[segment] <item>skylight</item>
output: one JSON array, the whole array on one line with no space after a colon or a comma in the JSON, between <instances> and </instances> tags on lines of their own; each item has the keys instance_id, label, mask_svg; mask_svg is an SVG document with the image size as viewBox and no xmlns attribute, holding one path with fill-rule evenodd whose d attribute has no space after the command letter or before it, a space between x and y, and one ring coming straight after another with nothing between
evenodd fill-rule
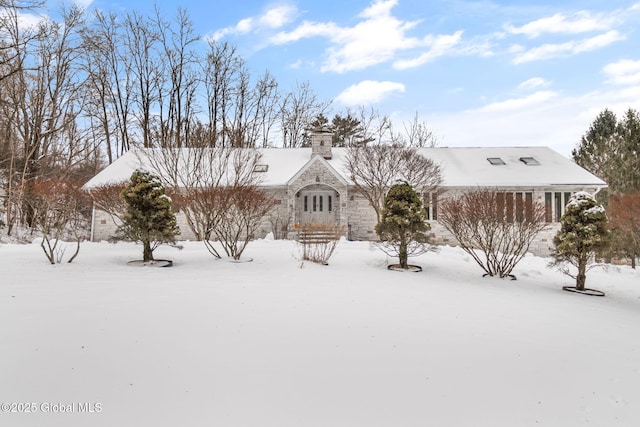
<instances>
[{"instance_id":1,"label":"skylight","mask_svg":"<svg viewBox=\"0 0 640 427\"><path fill-rule=\"evenodd\" d=\"M487 159L491 165L504 165L506 164L501 158L497 157L490 157L492 158L487 158Z\"/></svg>"},{"instance_id":2,"label":"skylight","mask_svg":"<svg viewBox=\"0 0 640 427\"><path fill-rule=\"evenodd\" d=\"M531 166L540 165L540 163L533 157L521 157L519 160L525 164Z\"/></svg>"},{"instance_id":3,"label":"skylight","mask_svg":"<svg viewBox=\"0 0 640 427\"><path fill-rule=\"evenodd\" d=\"M268 165L264 164L256 164L254 167L253 172L267 172L268 170Z\"/></svg>"}]
</instances>

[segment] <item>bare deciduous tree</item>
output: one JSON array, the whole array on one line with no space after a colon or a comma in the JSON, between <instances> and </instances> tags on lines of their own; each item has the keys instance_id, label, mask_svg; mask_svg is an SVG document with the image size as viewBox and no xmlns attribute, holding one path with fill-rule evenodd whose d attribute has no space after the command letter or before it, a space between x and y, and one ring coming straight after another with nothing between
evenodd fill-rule
<instances>
[{"instance_id":1,"label":"bare deciduous tree","mask_svg":"<svg viewBox=\"0 0 640 427\"><path fill-rule=\"evenodd\" d=\"M133 101L135 114L143 147L152 147L152 128L153 118L152 113L157 100L156 91L160 78L159 74L160 70L159 59L154 53L160 39L157 29L149 18L143 16L136 12L131 12L124 17L125 53L131 60L131 66L130 70L132 81Z\"/></svg>"},{"instance_id":2,"label":"bare deciduous tree","mask_svg":"<svg viewBox=\"0 0 640 427\"><path fill-rule=\"evenodd\" d=\"M94 139L103 139L103 143L109 164L131 147L131 136L130 121L132 114L132 109L134 82L133 73L129 73L133 68L133 56L127 53L127 42L125 38L123 26L115 13L106 13L96 9L92 23L93 25L84 32L85 54L84 66L87 74L87 92L86 113L91 121L92 135Z\"/></svg>"},{"instance_id":3,"label":"bare deciduous tree","mask_svg":"<svg viewBox=\"0 0 640 427\"><path fill-rule=\"evenodd\" d=\"M226 42L220 43L214 40L209 40L209 47L203 67L203 77L207 100L207 107L210 145L214 146L221 145L227 145L225 140L226 136L224 130L228 127L227 122L231 108L233 88L239 72L243 65L243 61L239 56L235 47Z\"/></svg>"},{"instance_id":4,"label":"bare deciduous tree","mask_svg":"<svg viewBox=\"0 0 640 427\"><path fill-rule=\"evenodd\" d=\"M472 257L488 276L498 276L502 278L509 276L516 265L526 254L535 236L546 227L544 206L540 203L531 201L515 205L516 212L507 212L513 205L505 202L505 193L488 189L478 189L464 193L458 197L451 197L444 200L437 220L457 239L461 248Z\"/></svg>"},{"instance_id":5,"label":"bare deciduous tree","mask_svg":"<svg viewBox=\"0 0 640 427\"><path fill-rule=\"evenodd\" d=\"M433 161L419 154L414 149L384 145L373 145L364 147L353 147L348 151L347 160L347 166L351 179L360 193L368 200L376 213L378 223L380 220L385 196L390 187L397 181L405 181L421 194L433 192L437 190L442 181L440 166Z\"/></svg>"},{"instance_id":6,"label":"bare deciduous tree","mask_svg":"<svg viewBox=\"0 0 640 427\"><path fill-rule=\"evenodd\" d=\"M433 147L437 146L437 139L433 132L426 121L420 121L417 111L410 123L403 123L404 128L407 135L407 145L411 147Z\"/></svg>"},{"instance_id":7,"label":"bare deciduous tree","mask_svg":"<svg viewBox=\"0 0 640 427\"><path fill-rule=\"evenodd\" d=\"M12 127L12 157L9 176L10 187L7 192L7 202L15 211L22 210L21 223L30 227L34 225L34 213L29 199L32 195L32 186L36 179L46 175L59 160L60 149L76 150L80 145L66 143L67 138L80 135L74 128L82 107L81 89L83 82L78 60L82 50L82 41L80 34L84 26L84 16L81 8L73 7L62 12L62 23L43 18L36 27L25 27L19 22L17 10L8 10L2 25L11 46L15 50L2 52L11 59L11 67L17 70L8 79L3 79L2 96L2 108ZM18 218L13 213L10 218Z\"/></svg>"},{"instance_id":8,"label":"bare deciduous tree","mask_svg":"<svg viewBox=\"0 0 640 427\"><path fill-rule=\"evenodd\" d=\"M393 127L392 122L389 116L380 114L378 110L361 106L353 115L358 119L362 127L363 139L367 143L371 142L376 145L388 142L393 141Z\"/></svg>"},{"instance_id":9,"label":"bare deciduous tree","mask_svg":"<svg viewBox=\"0 0 640 427\"><path fill-rule=\"evenodd\" d=\"M280 122L283 141L283 147L288 148L301 147L305 142L305 135L309 126L318 115L325 113L331 103L319 101L317 96L312 90L308 82L303 83L298 83L287 95L282 98L282 102L280 110L281 120Z\"/></svg>"},{"instance_id":10,"label":"bare deciduous tree","mask_svg":"<svg viewBox=\"0 0 640 427\"><path fill-rule=\"evenodd\" d=\"M161 50L159 79L156 86L159 112L158 116L159 122L156 129L157 141L161 147L171 146L182 147L188 146L188 138L194 117L198 112L196 107L195 98L198 82L194 67L197 62L197 58L194 48L200 37L194 33L193 24L185 10L179 8L173 25L162 17L160 10L156 5L154 21L160 41L159 46Z\"/></svg>"}]
</instances>

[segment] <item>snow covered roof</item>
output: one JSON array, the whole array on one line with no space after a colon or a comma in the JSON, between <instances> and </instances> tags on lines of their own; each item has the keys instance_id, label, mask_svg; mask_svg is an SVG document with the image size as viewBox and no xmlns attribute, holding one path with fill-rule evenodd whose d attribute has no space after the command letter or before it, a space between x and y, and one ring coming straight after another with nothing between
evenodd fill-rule
<instances>
[{"instance_id":1,"label":"snow covered roof","mask_svg":"<svg viewBox=\"0 0 640 427\"><path fill-rule=\"evenodd\" d=\"M444 181L442 185L448 187L471 186L493 187L506 186L527 186L584 185L601 187L606 186L605 182L555 151L547 147L538 146L534 147L461 147L425 148L417 150L422 154L432 159L441 165ZM488 159L501 159L504 164L494 164Z\"/></svg>"},{"instance_id":2,"label":"snow covered roof","mask_svg":"<svg viewBox=\"0 0 640 427\"><path fill-rule=\"evenodd\" d=\"M543 187L569 185L578 185L604 187L606 183L562 155L547 147L437 147L416 149L420 154L433 160L442 167L443 179L443 187L502 187L506 186L527 187ZM311 160L311 148L270 148L258 150L262 156L259 164L267 166L265 172L259 172L262 186L283 186ZM152 170L139 153L130 151L115 161L85 184L85 188L92 188L106 184L127 181L134 170L138 168ZM346 167L347 148L332 148L332 158L327 162L351 184Z\"/></svg>"}]
</instances>

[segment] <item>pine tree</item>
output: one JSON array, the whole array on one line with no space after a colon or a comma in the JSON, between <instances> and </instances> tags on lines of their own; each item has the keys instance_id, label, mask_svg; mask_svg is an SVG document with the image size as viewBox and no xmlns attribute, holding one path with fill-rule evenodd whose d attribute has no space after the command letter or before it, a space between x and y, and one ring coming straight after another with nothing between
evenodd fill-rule
<instances>
[{"instance_id":1,"label":"pine tree","mask_svg":"<svg viewBox=\"0 0 640 427\"><path fill-rule=\"evenodd\" d=\"M153 252L161 243L174 243L179 231L176 222L176 218L171 206L171 199L167 196L164 188L157 177L147 172L136 170L132 175L129 183L122 192L121 196L126 203L127 209L123 217L124 222L122 229L125 236L135 241L143 242L143 261L145 262L153 260Z\"/></svg>"},{"instance_id":2,"label":"pine tree","mask_svg":"<svg viewBox=\"0 0 640 427\"><path fill-rule=\"evenodd\" d=\"M577 192L571 198L561 219L561 228L554 238L555 249L552 255L555 259L554 264L558 265L571 264L577 268L577 275L573 275L566 268L561 270L576 279L576 290L585 291L586 274L589 263L598 252L607 248L609 241L609 232L607 226L607 218L604 208L589 194L585 192Z\"/></svg>"},{"instance_id":3,"label":"pine tree","mask_svg":"<svg viewBox=\"0 0 640 427\"><path fill-rule=\"evenodd\" d=\"M629 108L620 121L612 111L605 108L596 118L582 137L580 143L572 152L573 159L576 163L607 182L609 188L598 195L605 200L609 194L624 193L640 189L640 147L640 112Z\"/></svg>"},{"instance_id":4,"label":"pine tree","mask_svg":"<svg viewBox=\"0 0 640 427\"><path fill-rule=\"evenodd\" d=\"M400 267L404 269L408 269L408 256L423 253L427 250L428 237L425 233L431 229L430 224L426 221L427 217L422 202L415 191L407 182L392 185L386 196L380 222L374 227L380 239L387 249L386 252L398 256Z\"/></svg>"}]
</instances>

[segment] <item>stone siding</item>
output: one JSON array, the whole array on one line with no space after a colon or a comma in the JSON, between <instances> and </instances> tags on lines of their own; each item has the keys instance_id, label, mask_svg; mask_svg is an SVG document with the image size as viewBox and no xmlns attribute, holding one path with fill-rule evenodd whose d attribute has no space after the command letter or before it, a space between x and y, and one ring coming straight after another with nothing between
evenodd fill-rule
<instances>
[{"instance_id":1,"label":"stone siding","mask_svg":"<svg viewBox=\"0 0 640 427\"><path fill-rule=\"evenodd\" d=\"M336 218L342 226L347 223L347 212L345 202L348 196L347 190L347 186L317 157L315 161L308 166L295 180L289 183L288 191L290 211L289 231L295 231L297 219L295 213L299 207L295 205L299 202L295 196L299 191L308 188L327 186L334 190L338 193L339 203L337 204L339 210L336 214Z\"/></svg>"},{"instance_id":2,"label":"stone siding","mask_svg":"<svg viewBox=\"0 0 640 427\"><path fill-rule=\"evenodd\" d=\"M266 190L274 199L276 203L269 215L264 218L255 234L255 238L263 238L268 234L272 232L275 238L280 239L287 238L293 210L288 192L285 188L280 187L278 188L270 188Z\"/></svg>"},{"instance_id":3,"label":"stone siding","mask_svg":"<svg viewBox=\"0 0 640 427\"><path fill-rule=\"evenodd\" d=\"M375 232L375 226L377 222L375 211L368 200L353 187L349 188L349 196L346 203L347 207L348 219L347 223L348 231L348 237L352 240L362 240L366 241L377 240L377 235Z\"/></svg>"},{"instance_id":4,"label":"stone siding","mask_svg":"<svg viewBox=\"0 0 640 427\"><path fill-rule=\"evenodd\" d=\"M117 230L121 222L104 211L94 208L92 222L92 241L105 241L116 240L118 239Z\"/></svg>"}]
</instances>

